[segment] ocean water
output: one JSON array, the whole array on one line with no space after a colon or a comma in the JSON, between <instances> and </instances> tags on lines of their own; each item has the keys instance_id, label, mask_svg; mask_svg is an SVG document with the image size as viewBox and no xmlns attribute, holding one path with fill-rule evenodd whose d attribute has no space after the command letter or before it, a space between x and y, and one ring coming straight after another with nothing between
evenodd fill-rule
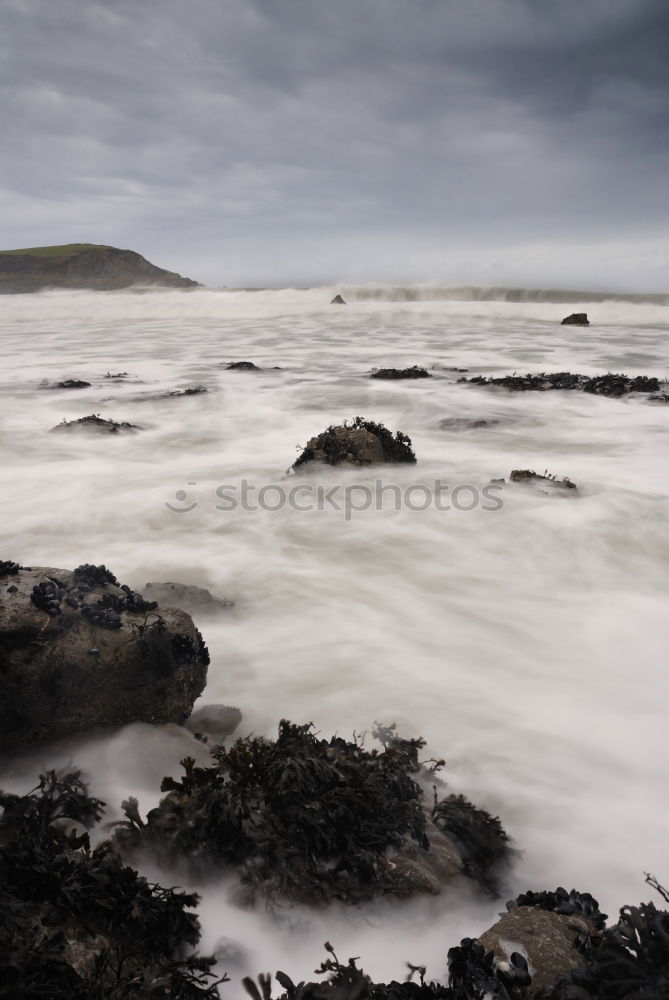
<instances>
[{"instance_id":1,"label":"ocean water","mask_svg":"<svg viewBox=\"0 0 669 1000\"><path fill-rule=\"evenodd\" d=\"M447 786L499 816L519 851L505 894L561 886L593 892L607 913L649 896L642 873L667 876L667 586L669 574L669 409L639 396L618 400L561 392L514 394L459 384L452 366L483 374L569 370L669 376L669 304L661 297L625 300L551 293L446 294L377 288L246 291L51 292L1 298L0 558L56 568L103 562L136 589L153 579L194 583L235 601L235 608L199 622L212 656L208 685L199 703L222 702L242 708L240 734L274 734L280 718L312 723L325 735L369 731L376 719L428 740L426 756L445 757ZM233 976L280 968L301 979L312 975L328 938L342 958L359 954L367 972L402 979L406 961L428 965L428 975L444 975L447 947L488 927L503 905L470 895L311 913L297 909L239 911L224 879L200 886L204 952L228 939L226 965ZM144 811L158 802L160 780L187 750L175 729L137 725L15 755L3 762L0 786L27 791L40 768L73 762L85 768L94 793L108 801L107 820L118 818L121 799L134 793ZM311 490L336 489L342 509L302 510L281 501L298 481L285 473L307 440L331 423L360 415L411 435L417 466L319 471L306 478ZM578 497L505 489L497 510L475 501L491 478L506 477L516 467L567 475L579 485ZM141 425L142 432L112 436L47 433L58 422L92 413ZM429 367L432 379L396 383L369 380L371 367L415 365ZM364 507L378 479L402 499L347 512L344 502ZM438 509L431 500L436 480L461 498L450 510ZM448 418L491 419L499 422L465 431L439 427ZM211 391L191 398L159 398L160 393L201 383ZM92 388L70 392L43 386L65 378L85 378ZM562 327L562 315L588 309L591 327ZM225 362L253 360L261 372L226 371ZM340 289L350 301L346 308L328 305ZM105 380L105 372L128 372L124 381ZM251 502L241 506L241 481L245 481ZM251 509L262 486L265 509Z\"/></svg>"}]
</instances>

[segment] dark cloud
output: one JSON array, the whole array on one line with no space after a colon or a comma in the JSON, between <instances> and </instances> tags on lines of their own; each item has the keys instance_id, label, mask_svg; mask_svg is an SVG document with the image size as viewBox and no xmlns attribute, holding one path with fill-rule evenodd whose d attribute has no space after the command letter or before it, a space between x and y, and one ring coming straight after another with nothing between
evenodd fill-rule
<instances>
[{"instance_id":1,"label":"dark cloud","mask_svg":"<svg viewBox=\"0 0 669 1000\"><path fill-rule=\"evenodd\" d=\"M482 277L504 247L521 257L530 244L565 246L571 262L581 246L587 263L596 245L663 246L669 145L669 8L665 0L377 0L160 0L4 0L1 87L5 164L1 192L6 245L85 239L133 246L162 263L210 281L307 281L330 275L405 278L461 277L457 255L478 254Z\"/></svg>"}]
</instances>

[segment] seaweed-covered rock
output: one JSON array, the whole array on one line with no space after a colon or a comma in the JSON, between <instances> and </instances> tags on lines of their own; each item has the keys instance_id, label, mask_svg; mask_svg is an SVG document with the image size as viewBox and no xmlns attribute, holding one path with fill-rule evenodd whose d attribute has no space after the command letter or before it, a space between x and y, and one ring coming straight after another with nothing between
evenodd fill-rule
<instances>
[{"instance_id":1,"label":"seaweed-covered rock","mask_svg":"<svg viewBox=\"0 0 669 1000\"><path fill-rule=\"evenodd\" d=\"M661 403L665 404L669 403L669 393L665 392L657 392L649 396L649 401L655 403Z\"/></svg>"},{"instance_id":2,"label":"seaweed-covered rock","mask_svg":"<svg viewBox=\"0 0 669 1000\"><path fill-rule=\"evenodd\" d=\"M575 494L579 492L576 486L567 476L559 479L555 476L549 474L547 469L544 474L538 474L533 470L513 470L510 475L510 482L541 488L541 492L547 493L553 490L571 491Z\"/></svg>"},{"instance_id":3,"label":"seaweed-covered rock","mask_svg":"<svg viewBox=\"0 0 669 1000\"><path fill-rule=\"evenodd\" d=\"M150 598L157 601L161 606L181 608L193 616L213 615L234 606L234 602L228 599L215 597L208 589L189 584L174 582L147 582L143 588Z\"/></svg>"},{"instance_id":4,"label":"seaweed-covered rock","mask_svg":"<svg viewBox=\"0 0 669 1000\"><path fill-rule=\"evenodd\" d=\"M128 422L118 422L114 420L103 418L98 414L94 414L68 421L64 419L61 423L51 428L51 432L57 432L77 430L81 430L92 431L100 433L115 433L133 431L142 429L139 425L135 425Z\"/></svg>"},{"instance_id":5,"label":"seaweed-covered rock","mask_svg":"<svg viewBox=\"0 0 669 1000\"><path fill-rule=\"evenodd\" d=\"M370 377L375 379L390 380L417 379L422 379L431 377L430 373L424 368L416 365L403 369L390 368L386 369L376 369L371 372Z\"/></svg>"},{"instance_id":6,"label":"seaweed-covered rock","mask_svg":"<svg viewBox=\"0 0 669 1000\"><path fill-rule=\"evenodd\" d=\"M505 388L511 391L581 390L593 394L617 397L636 392L644 392L651 393L659 390L659 381L656 377L640 376L630 377L624 374L607 373L601 376L587 376L566 372L519 375L515 374L497 377L474 376L468 379L463 377L457 382L467 384Z\"/></svg>"},{"instance_id":7,"label":"seaweed-covered rock","mask_svg":"<svg viewBox=\"0 0 669 1000\"><path fill-rule=\"evenodd\" d=\"M91 387L91 383L82 380L74 379L66 379L56 384L55 388L68 389L78 389Z\"/></svg>"},{"instance_id":8,"label":"seaweed-covered rock","mask_svg":"<svg viewBox=\"0 0 669 1000\"><path fill-rule=\"evenodd\" d=\"M256 371L261 370L253 362L245 361L239 361L226 364L225 368L228 370L250 371L251 370Z\"/></svg>"},{"instance_id":9,"label":"seaweed-covered rock","mask_svg":"<svg viewBox=\"0 0 669 1000\"><path fill-rule=\"evenodd\" d=\"M588 326L589 324L587 313L572 313L566 317L561 321L561 325L573 325Z\"/></svg>"},{"instance_id":10,"label":"seaweed-covered rock","mask_svg":"<svg viewBox=\"0 0 669 1000\"><path fill-rule=\"evenodd\" d=\"M237 740L229 749L219 746L212 749L212 767L197 767L190 757L181 762L185 772L181 779L165 778L161 790L168 793L143 822L136 809L126 812L129 821L117 829L116 840L125 850L150 849L163 864L185 864L196 875L231 867L238 872L249 895L314 903L361 901L382 893L405 897L418 892L440 892L445 886L464 885L467 874L476 879L479 870L469 866L469 858L478 848L471 840L465 857L460 853L448 822L437 823L426 809L420 784L418 754L425 742L395 738L392 727L378 727L375 733L383 748L368 751L358 742L348 742L341 738L317 739L310 725L295 725L283 720L276 741L247 737ZM507 847L502 827L494 828L503 852Z\"/></svg>"},{"instance_id":11,"label":"seaweed-covered rock","mask_svg":"<svg viewBox=\"0 0 669 1000\"><path fill-rule=\"evenodd\" d=\"M118 586L114 575L103 566L84 565L73 571L46 568L20 569L12 575L12 590L2 594L0 605L0 673L3 697L0 701L0 747L18 746L92 729L136 721L159 722L183 722L205 685L208 655L199 633L187 613L172 607L157 611L155 602L149 602L126 586Z\"/></svg>"},{"instance_id":12,"label":"seaweed-covered rock","mask_svg":"<svg viewBox=\"0 0 669 1000\"><path fill-rule=\"evenodd\" d=\"M345 301L341 294L336 294L333 298L329 304L333 304L342 305L347 303Z\"/></svg>"},{"instance_id":13,"label":"seaweed-covered rock","mask_svg":"<svg viewBox=\"0 0 669 1000\"><path fill-rule=\"evenodd\" d=\"M199 938L199 922L191 911L199 897L152 884L124 863L108 842L91 851L88 834L65 829L67 820L88 828L101 818L104 804L90 795L78 771L58 774L52 770L41 776L38 786L25 796L0 793L0 996L9 1000L147 1000L160 997L178 997L182 1000L218 1000L217 984L210 970L214 960L188 955Z\"/></svg>"},{"instance_id":14,"label":"seaweed-covered rock","mask_svg":"<svg viewBox=\"0 0 669 1000\"><path fill-rule=\"evenodd\" d=\"M351 423L328 427L324 432L310 439L292 467L295 471L311 463L322 463L334 466L344 464L357 466L388 463L415 463L416 458L411 446L411 438L399 431L395 435L381 424L365 420L357 416Z\"/></svg>"}]
</instances>

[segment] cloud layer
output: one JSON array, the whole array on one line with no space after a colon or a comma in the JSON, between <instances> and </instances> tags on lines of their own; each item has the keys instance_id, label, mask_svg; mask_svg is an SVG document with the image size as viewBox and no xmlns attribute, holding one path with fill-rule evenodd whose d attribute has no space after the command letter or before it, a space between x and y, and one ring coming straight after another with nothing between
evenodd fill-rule
<instances>
[{"instance_id":1,"label":"cloud layer","mask_svg":"<svg viewBox=\"0 0 669 1000\"><path fill-rule=\"evenodd\" d=\"M133 247L160 264L210 283L244 284L377 279L602 284L663 290L669 261L666 215L669 156L669 7L665 0L341 0L58 0L4 0L2 49L3 169L0 192L5 247L83 240Z\"/></svg>"}]
</instances>

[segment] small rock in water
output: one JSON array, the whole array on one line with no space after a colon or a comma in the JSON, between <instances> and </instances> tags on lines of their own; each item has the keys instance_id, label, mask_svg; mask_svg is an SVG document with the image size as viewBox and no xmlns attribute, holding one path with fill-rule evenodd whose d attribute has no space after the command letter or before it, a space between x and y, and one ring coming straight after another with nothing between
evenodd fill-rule
<instances>
[{"instance_id":1,"label":"small rock in water","mask_svg":"<svg viewBox=\"0 0 669 1000\"><path fill-rule=\"evenodd\" d=\"M331 300L330 304L336 304L341 305L346 303L344 299L341 295L342 294L338 294Z\"/></svg>"},{"instance_id":2,"label":"small rock in water","mask_svg":"<svg viewBox=\"0 0 669 1000\"><path fill-rule=\"evenodd\" d=\"M208 589L192 585L176 582L166 582L162 583L148 582L144 588L150 598L157 601L159 605L167 607L178 607L193 615L213 614L234 607L234 602L228 599L215 597Z\"/></svg>"},{"instance_id":3,"label":"small rock in water","mask_svg":"<svg viewBox=\"0 0 669 1000\"><path fill-rule=\"evenodd\" d=\"M320 463L334 466L344 464L360 466L364 465L390 463L415 463L416 458L411 446L411 438L399 431L394 434L382 425L356 417L351 424L345 423L339 426L331 426L315 437L311 438L292 467L294 471L312 463Z\"/></svg>"},{"instance_id":4,"label":"small rock in water","mask_svg":"<svg viewBox=\"0 0 669 1000\"><path fill-rule=\"evenodd\" d=\"M219 704L211 704L198 709L185 721L184 726L195 735L202 734L216 742L220 742L236 730L242 720L242 713L238 708Z\"/></svg>"},{"instance_id":5,"label":"small rock in water","mask_svg":"<svg viewBox=\"0 0 669 1000\"><path fill-rule=\"evenodd\" d=\"M538 474L532 470L513 470L510 475L510 481L516 483L520 483L528 485L546 486L554 489L578 492L576 485L567 477L560 479L549 474L547 470L544 474ZM545 489L541 491L547 493Z\"/></svg>"},{"instance_id":6,"label":"small rock in water","mask_svg":"<svg viewBox=\"0 0 669 1000\"><path fill-rule=\"evenodd\" d=\"M453 417L442 419L438 425L439 429L444 430L462 431L497 425L501 423L500 419L492 418L462 418Z\"/></svg>"},{"instance_id":7,"label":"small rock in water","mask_svg":"<svg viewBox=\"0 0 669 1000\"><path fill-rule=\"evenodd\" d=\"M587 376L566 372L519 375L515 374L497 377L478 376L458 379L458 383L506 388L511 391L581 390L592 394L616 397L636 392L656 392L659 388L660 382L656 377L640 376L630 377L624 374L607 373L601 376Z\"/></svg>"},{"instance_id":8,"label":"small rock in water","mask_svg":"<svg viewBox=\"0 0 669 1000\"><path fill-rule=\"evenodd\" d=\"M390 369L376 369L371 372L370 377L376 379L396 380L409 379L421 379L431 377L430 373L425 368L415 365L405 369L388 368Z\"/></svg>"},{"instance_id":9,"label":"small rock in water","mask_svg":"<svg viewBox=\"0 0 669 1000\"><path fill-rule=\"evenodd\" d=\"M561 325L578 325L585 326L589 325L589 321L587 313L573 313L561 320Z\"/></svg>"},{"instance_id":10,"label":"small rock in water","mask_svg":"<svg viewBox=\"0 0 669 1000\"><path fill-rule=\"evenodd\" d=\"M102 433L110 433L115 434L121 432L133 431L142 429L139 425L135 425L128 422L118 422L114 420L102 418L99 414L95 414L68 421L64 419L61 423L50 429L52 431L61 431L84 430Z\"/></svg>"},{"instance_id":11,"label":"small rock in water","mask_svg":"<svg viewBox=\"0 0 669 1000\"><path fill-rule=\"evenodd\" d=\"M68 389L78 389L90 387L91 383L82 380L72 379L67 379L56 384L55 388Z\"/></svg>"},{"instance_id":12,"label":"small rock in water","mask_svg":"<svg viewBox=\"0 0 669 1000\"><path fill-rule=\"evenodd\" d=\"M235 362L225 364L226 370L261 370L253 362L245 361Z\"/></svg>"}]
</instances>

